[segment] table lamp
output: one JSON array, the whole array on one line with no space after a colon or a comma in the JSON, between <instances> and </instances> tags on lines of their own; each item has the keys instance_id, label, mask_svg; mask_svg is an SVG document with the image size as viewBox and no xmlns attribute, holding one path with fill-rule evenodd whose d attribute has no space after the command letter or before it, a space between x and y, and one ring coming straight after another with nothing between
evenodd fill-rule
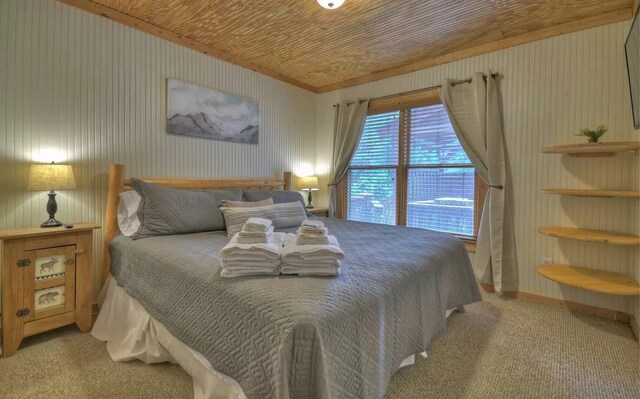
<instances>
[{"instance_id":1,"label":"table lamp","mask_svg":"<svg viewBox=\"0 0 640 399\"><path fill-rule=\"evenodd\" d=\"M31 165L27 189L31 191L45 191L49 190L48 195L49 197L46 208L50 218L45 222L41 224L41 227L56 227L63 224L54 218L57 211L57 204L55 198L56 194L54 190L67 190L76 188L73 170L71 165L59 165L52 162L51 164L39 164Z\"/></svg>"},{"instance_id":2,"label":"table lamp","mask_svg":"<svg viewBox=\"0 0 640 399\"><path fill-rule=\"evenodd\" d=\"M319 191L319 184L317 176L306 176L304 177L296 177L296 186L298 190L304 191L308 191L308 203L307 208L311 209L313 208L312 201L312 191Z\"/></svg>"}]
</instances>

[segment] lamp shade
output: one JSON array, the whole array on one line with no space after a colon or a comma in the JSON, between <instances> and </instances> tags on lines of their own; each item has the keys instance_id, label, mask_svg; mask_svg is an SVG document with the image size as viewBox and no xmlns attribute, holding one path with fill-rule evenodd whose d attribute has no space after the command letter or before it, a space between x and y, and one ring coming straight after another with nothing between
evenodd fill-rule
<instances>
[{"instance_id":1,"label":"lamp shade","mask_svg":"<svg viewBox=\"0 0 640 399\"><path fill-rule=\"evenodd\" d=\"M56 190L64 190L75 189L76 187L74 175L71 165L60 165L52 163L50 164L41 164L31 165L27 189L33 191Z\"/></svg>"},{"instance_id":2,"label":"lamp shade","mask_svg":"<svg viewBox=\"0 0 640 399\"><path fill-rule=\"evenodd\" d=\"M296 177L296 186L298 190L311 191L315 191L319 190L319 184L317 176L306 176L304 177Z\"/></svg>"}]
</instances>

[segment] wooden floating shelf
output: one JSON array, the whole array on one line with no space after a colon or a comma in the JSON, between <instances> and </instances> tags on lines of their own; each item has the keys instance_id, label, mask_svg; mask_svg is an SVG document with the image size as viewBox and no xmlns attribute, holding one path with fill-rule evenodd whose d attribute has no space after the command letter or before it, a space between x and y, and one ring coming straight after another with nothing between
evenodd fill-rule
<instances>
[{"instance_id":1,"label":"wooden floating shelf","mask_svg":"<svg viewBox=\"0 0 640 399\"><path fill-rule=\"evenodd\" d=\"M640 237L634 235L616 232L566 227L556 226L547 226L538 228L538 231L542 234L558 238L563 238L587 242L605 243L610 244L632 246L636 246L640 245Z\"/></svg>"},{"instance_id":2,"label":"wooden floating shelf","mask_svg":"<svg viewBox=\"0 0 640 399\"><path fill-rule=\"evenodd\" d=\"M553 264L549 265L543 265L538 267L538 273L547 278L558 283L590 291L607 294L626 296L636 296L640 295L640 287L635 279L615 273L574 266L559 264Z\"/></svg>"},{"instance_id":3,"label":"wooden floating shelf","mask_svg":"<svg viewBox=\"0 0 640 399\"><path fill-rule=\"evenodd\" d=\"M541 190L545 192L545 193L571 196L588 197L604 197L609 198L613 197L628 198L640 198L640 191L605 190L577 189L562 189L546 188Z\"/></svg>"},{"instance_id":4,"label":"wooden floating shelf","mask_svg":"<svg viewBox=\"0 0 640 399\"><path fill-rule=\"evenodd\" d=\"M567 154L572 156L581 157L599 157L612 156L619 152L633 151L640 150L640 142L636 141L629 142L612 142L590 143L583 143L559 145L545 147L540 150L544 153Z\"/></svg>"}]
</instances>

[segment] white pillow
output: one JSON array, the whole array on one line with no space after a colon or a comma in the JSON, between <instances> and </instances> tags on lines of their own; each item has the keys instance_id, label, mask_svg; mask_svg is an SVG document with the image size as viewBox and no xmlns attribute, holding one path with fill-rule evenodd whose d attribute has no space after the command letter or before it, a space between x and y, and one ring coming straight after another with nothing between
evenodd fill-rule
<instances>
[{"instance_id":1,"label":"white pillow","mask_svg":"<svg viewBox=\"0 0 640 399\"><path fill-rule=\"evenodd\" d=\"M119 196L120 199L117 213L118 225L122 235L129 237L130 236L137 232L140 226L140 222L138 218L137 213L141 200L141 196L134 190L122 192Z\"/></svg>"},{"instance_id":2,"label":"white pillow","mask_svg":"<svg viewBox=\"0 0 640 399\"><path fill-rule=\"evenodd\" d=\"M223 207L220 208L224 215L228 236L232 236L237 232L241 231L246 221L251 217L259 217L271 220L274 228L296 227L300 226L303 220L308 219L303 205L298 201L294 202L284 203L254 207L247 207L243 208Z\"/></svg>"}]
</instances>

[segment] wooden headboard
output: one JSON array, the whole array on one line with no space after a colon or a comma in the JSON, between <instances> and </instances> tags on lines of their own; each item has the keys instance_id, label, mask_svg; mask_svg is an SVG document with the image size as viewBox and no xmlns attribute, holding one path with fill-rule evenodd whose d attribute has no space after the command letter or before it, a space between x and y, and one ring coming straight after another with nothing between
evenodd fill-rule
<instances>
[{"instance_id":1,"label":"wooden headboard","mask_svg":"<svg viewBox=\"0 0 640 399\"><path fill-rule=\"evenodd\" d=\"M291 186L291 172L284 172L283 179L270 180L266 179L189 179L167 178L138 178L144 181L168 187L184 189L228 189L267 190L289 190ZM108 189L104 235L103 258L102 283L106 282L110 271L110 261L109 242L120 233L117 221L117 211L119 203L119 195L124 191L132 189L130 179L125 178L126 166L121 164L110 164L108 174Z\"/></svg>"}]
</instances>

